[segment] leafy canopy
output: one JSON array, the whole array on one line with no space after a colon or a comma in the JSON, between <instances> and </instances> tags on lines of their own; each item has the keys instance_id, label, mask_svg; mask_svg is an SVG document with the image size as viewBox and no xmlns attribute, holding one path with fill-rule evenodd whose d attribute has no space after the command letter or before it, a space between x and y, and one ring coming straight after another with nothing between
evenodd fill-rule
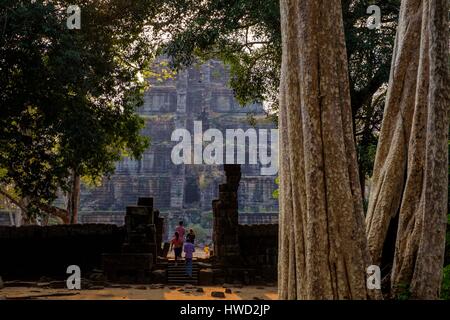
<instances>
[{"instance_id":1,"label":"leafy canopy","mask_svg":"<svg viewBox=\"0 0 450 320\"><path fill-rule=\"evenodd\" d=\"M150 0L136 1L115 0L99 1L92 0L76 1L81 9L81 30L69 30L66 25L67 18L66 9L73 2L64 0L46 1L31 1L1 0L0 5L0 71L0 183L1 187L12 186L19 197L28 199L32 205L49 204L56 198L58 189L68 190L71 174L89 177L93 180L113 172L115 162L125 154L138 159L148 145L148 141L139 134L144 124L135 111L143 102L143 93L147 83L142 80L153 56L153 44L144 30L155 13L158 3Z\"/></svg>"}]
</instances>

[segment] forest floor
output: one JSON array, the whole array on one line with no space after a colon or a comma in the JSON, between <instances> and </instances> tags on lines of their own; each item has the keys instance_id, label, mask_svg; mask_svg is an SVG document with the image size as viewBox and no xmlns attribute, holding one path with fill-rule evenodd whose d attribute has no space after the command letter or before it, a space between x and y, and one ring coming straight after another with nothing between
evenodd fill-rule
<instances>
[{"instance_id":1,"label":"forest floor","mask_svg":"<svg viewBox=\"0 0 450 320\"><path fill-rule=\"evenodd\" d=\"M25 299L52 300L277 300L277 288L264 286L244 286L241 288L230 288L231 293L225 293L226 289L222 287L198 286L167 286L154 288L150 285L130 285L122 288L107 287L100 289L78 290L58 289L27 287L6 287L0 290L0 300L21 300ZM216 298L212 296L213 291L223 293L224 298Z\"/></svg>"}]
</instances>

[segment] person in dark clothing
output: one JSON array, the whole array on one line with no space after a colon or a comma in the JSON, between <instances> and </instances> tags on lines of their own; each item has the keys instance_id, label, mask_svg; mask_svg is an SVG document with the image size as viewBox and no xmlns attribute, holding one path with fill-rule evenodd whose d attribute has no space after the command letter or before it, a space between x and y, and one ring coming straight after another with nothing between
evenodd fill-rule
<instances>
[{"instance_id":1,"label":"person in dark clothing","mask_svg":"<svg viewBox=\"0 0 450 320\"><path fill-rule=\"evenodd\" d=\"M188 234L186 236L186 241L191 243L194 244L195 236L195 234L193 230L194 229L190 229Z\"/></svg>"}]
</instances>

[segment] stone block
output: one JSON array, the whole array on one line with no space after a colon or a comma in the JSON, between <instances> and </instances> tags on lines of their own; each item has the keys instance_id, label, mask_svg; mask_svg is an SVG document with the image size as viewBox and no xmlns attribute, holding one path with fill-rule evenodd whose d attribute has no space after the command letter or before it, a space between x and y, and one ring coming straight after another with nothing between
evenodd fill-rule
<instances>
[{"instance_id":1,"label":"stone block","mask_svg":"<svg viewBox=\"0 0 450 320\"><path fill-rule=\"evenodd\" d=\"M199 277L198 281L200 285L208 286L209 285L213 285L214 283L214 274L212 269L208 268L206 269L200 269L199 272Z\"/></svg>"},{"instance_id":2,"label":"stone block","mask_svg":"<svg viewBox=\"0 0 450 320\"><path fill-rule=\"evenodd\" d=\"M133 230L140 225L143 225L154 224L153 219L153 214L152 209L151 207L141 206L127 206L126 210L125 223L129 229L130 227L132 231Z\"/></svg>"},{"instance_id":3,"label":"stone block","mask_svg":"<svg viewBox=\"0 0 450 320\"><path fill-rule=\"evenodd\" d=\"M159 283L166 283L167 281L167 277L166 270L160 269L161 270L156 270L152 271L152 282Z\"/></svg>"},{"instance_id":4,"label":"stone block","mask_svg":"<svg viewBox=\"0 0 450 320\"><path fill-rule=\"evenodd\" d=\"M151 197L139 197L138 200L138 206L145 206L154 208L153 207L153 198Z\"/></svg>"},{"instance_id":5,"label":"stone block","mask_svg":"<svg viewBox=\"0 0 450 320\"><path fill-rule=\"evenodd\" d=\"M215 298L225 298L225 294L224 292L220 292L219 290L219 292L213 291L212 293L211 291L211 296Z\"/></svg>"},{"instance_id":6,"label":"stone block","mask_svg":"<svg viewBox=\"0 0 450 320\"><path fill-rule=\"evenodd\" d=\"M162 252L162 257L166 258L168 254L170 247L170 243L167 242L165 243L164 244Z\"/></svg>"},{"instance_id":7,"label":"stone block","mask_svg":"<svg viewBox=\"0 0 450 320\"><path fill-rule=\"evenodd\" d=\"M122 253L118 254L102 254L103 262L103 268L107 279L111 281L130 282L142 283L143 282L149 282L151 277L151 273L153 262L153 255L150 253Z\"/></svg>"}]
</instances>

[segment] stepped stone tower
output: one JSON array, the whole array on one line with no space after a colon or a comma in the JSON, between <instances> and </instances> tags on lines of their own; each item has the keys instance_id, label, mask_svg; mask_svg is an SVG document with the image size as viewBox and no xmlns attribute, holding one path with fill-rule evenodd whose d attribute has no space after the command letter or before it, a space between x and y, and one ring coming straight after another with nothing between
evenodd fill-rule
<instances>
[{"instance_id":1,"label":"stepped stone tower","mask_svg":"<svg viewBox=\"0 0 450 320\"><path fill-rule=\"evenodd\" d=\"M266 118L262 105L254 104L243 107L239 105L233 95L233 91L227 86L229 75L228 69L218 61L210 61L202 65L192 67L180 73L174 78L161 81L154 79L150 80L150 89L145 93L144 104L138 112L146 120L143 134L151 138L151 146L144 154L139 162L127 158L117 164L115 174L109 179L104 179L102 186L96 189L82 188L80 220L84 222L111 223L123 224L126 206L135 203L136 197L154 197L154 206L161 211L161 217L165 218L165 238L172 234L179 220L183 220L188 224L200 224L211 231L213 227L211 202L218 197L218 187L225 179L222 165L176 165L171 162L171 150L178 142L171 142L172 132L179 127L194 133L194 121L202 121L203 131L214 127L225 133L226 129L247 129L252 127L248 119L250 114L257 122L256 128L274 129L274 124ZM278 204L271 194L277 187L274 181L277 176L261 176L260 165L246 165L241 166L242 176L238 195L239 214L251 223L262 223L262 217L273 223L278 214Z\"/></svg>"}]
</instances>

